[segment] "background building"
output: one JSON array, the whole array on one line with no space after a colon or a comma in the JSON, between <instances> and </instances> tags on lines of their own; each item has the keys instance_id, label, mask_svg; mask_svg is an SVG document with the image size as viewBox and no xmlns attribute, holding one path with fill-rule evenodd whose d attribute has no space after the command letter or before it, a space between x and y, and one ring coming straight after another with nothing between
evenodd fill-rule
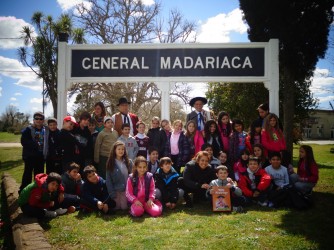
<instances>
[{"instance_id":1,"label":"background building","mask_svg":"<svg viewBox=\"0 0 334 250\"><path fill-rule=\"evenodd\" d=\"M334 139L334 110L313 110L311 111L310 112L310 117L304 121L302 125L303 139L323 139L325 140L330 139Z\"/></svg>"}]
</instances>

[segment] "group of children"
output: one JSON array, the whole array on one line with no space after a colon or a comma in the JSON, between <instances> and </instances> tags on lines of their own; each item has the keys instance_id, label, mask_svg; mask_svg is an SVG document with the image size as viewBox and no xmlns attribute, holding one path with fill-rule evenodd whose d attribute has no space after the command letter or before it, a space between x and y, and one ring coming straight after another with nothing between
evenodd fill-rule
<instances>
[{"instance_id":1,"label":"group of children","mask_svg":"<svg viewBox=\"0 0 334 250\"><path fill-rule=\"evenodd\" d=\"M277 207L291 204L288 193L295 192L310 194L318 179L318 170L311 147L304 145L300 146L298 170L295 174L285 150L285 140L276 115L270 114L262 121L263 125L257 121L253 122L249 133L244 132L243 121L236 119L231 122L228 113L222 111L218 117L218 122L211 120L205 122L203 130L199 130L197 124L192 120L188 121L183 132L183 124L181 120L175 120L171 129L170 121L154 117L150 128L145 136L146 125L140 121L136 124L137 135L131 136L129 123L122 124L121 135L113 129L113 120L106 115L103 119L103 128L97 133L89 112L82 112L78 124L72 116L65 116L61 130L57 130L57 120L48 119L48 128L39 127L38 131L48 131L48 139L44 133L44 147L48 148L46 173L35 174L35 180L29 184L21 185L19 203L24 213L31 216L52 218L65 213L80 210L87 212L98 210L109 215L119 209L124 210L130 209L131 216L140 216L145 212L154 217L160 216L163 209L174 209L180 199L184 199L186 207L192 207L195 202L211 200L212 186L226 186L230 188L233 211L243 211L243 206L254 203L264 206ZM35 112L34 119L38 123L45 116ZM39 132L36 143L41 141L41 132ZM22 133L22 138L27 137L29 132ZM43 153L43 147L38 152Z\"/></svg>"}]
</instances>

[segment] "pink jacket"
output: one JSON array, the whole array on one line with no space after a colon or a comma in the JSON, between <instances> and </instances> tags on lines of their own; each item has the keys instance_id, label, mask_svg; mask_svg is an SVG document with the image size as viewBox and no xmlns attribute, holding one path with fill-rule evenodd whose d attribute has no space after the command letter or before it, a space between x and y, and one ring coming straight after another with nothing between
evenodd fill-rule
<instances>
[{"instance_id":1,"label":"pink jacket","mask_svg":"<svg viewBox=\"0 0 334 250\"><path fill-rule=\"evenodd\" d=\"M126 191L126 195L127 199L131 204L138 200L142 203L145 203L145 177L143 176L138 178L138 193L136 197L134 194L134 189L132 183L132 179L129 177L127 181ZM155 187L154 178L151 178L149 190L149 199L154 200L155 200ZM147 174L146 172L145 176Z\"/></svg>"}]
</instances>

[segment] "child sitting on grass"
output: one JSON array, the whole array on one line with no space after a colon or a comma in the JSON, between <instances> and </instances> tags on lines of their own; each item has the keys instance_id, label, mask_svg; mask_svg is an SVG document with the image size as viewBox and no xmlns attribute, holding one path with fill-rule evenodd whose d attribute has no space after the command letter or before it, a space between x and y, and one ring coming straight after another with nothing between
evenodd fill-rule
<instances>
[{"instance_id":1,"label":"child sitting on grass","mask_svg":"<svg viewBox=\"0 0 334 250\"><path fill-rule=\"evenodd\" d=\"M269 195L269 207L279 207L280 205L284 205L287 198L288 191L287 188L289 185L289 177L288 173L287 168L281 165L281 154L278 152L274 152L270 154L270 161L271 165L267 166L265 170L271 177L273 181L273 187L270 192Z\"/></svg>"},{"instance_id":2,"label":"child sitting on grass","mask_svg":"<svg viewBox=\"0 0 334 250\"><path fill-rule=\"evenodd\" d=\"M173 163L169 157L162 157L159 164L160 168L156 172L154 176L155 177L156 191L156 197L163 203L166 208L174 209L179 198L182 197L184 193L182 189L178 189L178 185L177 182L179 175L172 166Z\"/></svg>"},{"instance_id":3,"label":"child sitting on grass","mask_svg":"<svg viewBox=\"0 0 334 250\"><path fill-rule=\"evenodd\" d=\"M150 172L147 171L147 162L145 158L139 155L135 160L132 172L129 177L127 181L126 192L126 196L128 200L131 204L130 212L132 216L137 217L142 216L145 212L153 217L157 217L161 215L162 211L162 206L159 200L155 200L155 186L153 176Z\"/></svg>"},{"instance_id":4,"label":"child sitting on grass","mask_svg":"<svg viewBox=\"0 0 334 250\"><path fill-rule=\"evenodd\" d=\"M241 151L240 156L238 160L233 166L234 175L234 179L237 181L239 181L240 177L240 175L247 171L247 166L249 158L249 153L248 149L245 149Z\"/></svg>"},{"instance_id":5,"label":"child sitting on grass","mask_svg":"<svg viewBox=\"0 0 334 250\"><path fill-rule=\"evenodd\" d=\"M243 207L242 207L245 203L245 199L242 195L242 191L241 190L232 179L228 177L228 169L225 165L221 165L216 168L216 173L217 179L211 181L209 185L210 185L210 187L207 191L207 196L209 197L212 195L213 191L212 187L215 186L225 186L229 188L231 192L231 202L233 209L233 211L238 212L243 212Z\"/></svg>"},{"instance_id":6,"label":"child sitting on grass","mask_svg":"<svg viewBox=\"0 0 334 250\"><path fill-rule=\"evenodd\" d=\"M64 189L61 183L61 177L58 173L51 172L49 175L45 174L37 174L35 177L35 181L30 184L23 189L20 193L18 200L19 205L21 208L24 214L31 217L35 217L39 219L44 218L54 218L67 212L67 209L59 208L59 204L63 201L64 197Z\"/></svg>"},{"instance_id":7,"label":"child sitting on grass","mask_svg":"<svg viewBox=\"0 0 334 250\"><path fill-rule=\"evenodd\" d=\"M271 178L269 174L267 174L265 170L260 167L258 158L252 157L249 159L247 171L241 174L238 184L242 192L246 199L246 203L250 204L253 202L257 202L261 206L267 206L267 202L268 192L270 191L271 183Z\"/></svg>"},{"instance_id":8,"label":"child sitting on grass","mask_svg":"<svg viewBox=\"0 0 334 250\"><path fill-rule=\"evenodd\" d=\"M212 145L208 143L204 143L201 148L202 151L204 151L208 152L209 156L209 163L212 169L215 170L217 166L219 166L221 163L216 157L215 158L213 154L214 150L213 152L213 147Z\"/></svg>"},{"instance_id":9,"label":"child sitting on grass","mask_svg":"<svg viewBox=\"0 0 334 250\"><path fill-rule=\"evenodd\" d=\"M62 204L62 206L69 209L69 210L74 212L75 210L79 209L80 205L80 190L83 183L81 176L79 172L80 168L80 166L74 162L73 162L69 164L69 165L66 172L61 176L62 178L62 184L64 188L64 200Z\"/></svg>"},{"instance_id":10,"label":"child sitting on grass","mask_svg":"<svg viewBox=\"0 0 334 250\"><path fill-rule=\"evenodd\" d=\"M108 193L106 184L105 180L101 177L97 175L95 167L91 165L89 165L84 168L83 173L84 184L82 185L81 192L82 195L81 200L81 206L85 212L100 211L106 214L113 214L113 209L116 205L115 200L111 199Z\"/></svg>"},{"instance_id":11,"label":"child sitting on grass","mask_svg":"<svg viewBox=\"0 0 334 250\"><path fill-rule=\"evenodd\" d=\"M299 150L299 160L298 165L297 174L291 174L290 177L291 182L298 191L305 195L306 194L311 194L312 190L318 181L319 175L317 163L315 161L312 147L307 145L302 145Z\"/></svg>"}]
</instances>

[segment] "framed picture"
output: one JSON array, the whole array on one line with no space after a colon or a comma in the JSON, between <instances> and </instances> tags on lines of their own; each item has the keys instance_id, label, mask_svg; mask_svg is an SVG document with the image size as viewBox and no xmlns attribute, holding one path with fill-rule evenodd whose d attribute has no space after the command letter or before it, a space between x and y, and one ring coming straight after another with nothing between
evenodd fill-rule
<instances>
[{"instance_id":1,"label":"framed picture","mask_svg":"<svg viewBox=\"0 0 334 250\"><path fill-rule=\"evenodd\" d=\"M230 212L232 209L230 193L230 189L228 187L220 186L213 186L212 188L213 192L212 193L212 199L213 211L216 212Z\"/></svg>"}]
</instances>

